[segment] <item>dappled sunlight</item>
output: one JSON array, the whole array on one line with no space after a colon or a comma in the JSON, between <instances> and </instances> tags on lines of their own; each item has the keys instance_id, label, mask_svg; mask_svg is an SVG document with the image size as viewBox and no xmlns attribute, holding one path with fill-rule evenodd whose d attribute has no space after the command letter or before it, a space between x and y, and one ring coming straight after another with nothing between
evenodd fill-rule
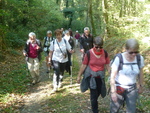
<instances>
[{"instance_id":1,"label":"dappled sunlight","mask_svg":"<svg viewBox=\"0 0 150 113\"><path fill-rule=\"evenodd\" d=\"M144 37L142 40L142 42L148 45L149 47L150 45L150 37Z\"/></svg>"}]
</instances>

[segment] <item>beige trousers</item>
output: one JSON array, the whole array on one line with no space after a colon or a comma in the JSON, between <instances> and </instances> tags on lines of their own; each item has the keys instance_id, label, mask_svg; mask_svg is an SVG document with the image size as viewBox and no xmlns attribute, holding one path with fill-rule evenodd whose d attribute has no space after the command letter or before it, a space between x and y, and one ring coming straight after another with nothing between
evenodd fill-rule
<instances>
[{"instance_id":1,"label":"beige trousers","mask_svg":"<svg viewBox=\"0 0 150 113\"><path fill-rule=\"evenodd\" d=\"M29 58L27 63L28 67L29 70L34 82L39 82L40 79L39 70L40 63L38 58Z\"/></svg>"}]
</instances>

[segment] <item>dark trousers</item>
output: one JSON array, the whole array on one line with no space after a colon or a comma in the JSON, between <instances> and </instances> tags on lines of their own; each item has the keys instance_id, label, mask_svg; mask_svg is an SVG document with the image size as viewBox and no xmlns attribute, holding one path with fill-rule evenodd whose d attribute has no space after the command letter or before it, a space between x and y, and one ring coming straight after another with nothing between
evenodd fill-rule
<instances>
[{"instance_id":1,"label":"dark trousers","mask_svg":"<svg viewBox=\"0 0 150 113\"><path fill-rule=\"evenodd\" d=\"M96 89L90 89L90 95L91 105L93 113L98 113L98 98L101 93L101 89L102 83L101 78L95 78L97 88L96 86Z\"/></svg>"},{"instance_id":2,"label":"dark trousers","mask_svg":"<svg viewBox=\"0 0 150 113\"><path fill-rule=\"evenodd\" d=\"M66 63L61 63L57 61L54 61L53 59L54 72L56 74L57 78L56 77L57 83L58 84L59 83L60 75L62 75L63 77L65 68Z\"/></svg>"}]
</instances>

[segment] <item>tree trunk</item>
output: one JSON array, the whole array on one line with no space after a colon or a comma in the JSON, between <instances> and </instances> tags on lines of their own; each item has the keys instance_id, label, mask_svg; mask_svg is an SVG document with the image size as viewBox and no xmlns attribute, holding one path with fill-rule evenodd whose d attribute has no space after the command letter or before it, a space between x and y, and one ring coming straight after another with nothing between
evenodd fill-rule
<instances>
[{"instance_id":1,"label":"tree trunk","mask_svg":"<svg viewBox=\"0 0 150 113\"><path fill-rule=\"evenodd\" d=\"M106 0L104 0L104 8L105 10L104 15L106 26L107 33L109 36L110 32L108 25L109 21L107 20L109 20L107 11L109 10L108 1Z\"/></svg>"},{"instance_id":2,"label":"tree trunk","mask_svg":"<svg viewBox=\"0 0 150 113\"><path fill-rule=\"evenodd\" d=\"M93 16L92 5L92 1L94 0L88 0L89 2L88 1L89 5L89 13L90 21L92 29L92 32L93 36L97 34L96 33L94 22Z\"/></svg>"},{"instance_id":3,"label":"tree trunk","mask_svg":"<svg viewBox=\"0 0 150 113\"><path fill-rule=\"evenodd\" d=\"M69 4L68 5L68 0L66 0L66 8L68 8Z\"/></svg>"}]
</instances>

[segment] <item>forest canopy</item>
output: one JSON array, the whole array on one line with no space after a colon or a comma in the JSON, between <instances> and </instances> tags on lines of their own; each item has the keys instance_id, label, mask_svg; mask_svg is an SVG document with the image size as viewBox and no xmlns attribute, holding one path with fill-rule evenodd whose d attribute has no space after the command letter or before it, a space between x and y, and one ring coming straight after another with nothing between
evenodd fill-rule
<instances>
[{"instance_id":1,"label":"forest canopy","mask_svg":"<svg viewBox=\"0 0 150 113\"><path fill-rule=\"evenodd\" d=\"M58 28L63 28L65 29L72 28L73 31L77 30L81 33L83 32L83 28L86 26L90 27L91 33L95 36L99 35L103 37L109 41L107 45L111 42L116 43L108 40L115 40L122 39L122 42L128 38L136 38L140 40L143 45L146 45L142 41L142 39L150 35L149 26L150 22L149 21L148 5L146 5L149 1L131 0L101 0L103 1L95 0L49 0L1 0L0 3L1 7L0 12L0 22L1 20L0 29L0 51L4 50L7 48L15 48L22 47L23 43L28 37L28 33L32 31L36 33L38 39L42 39L45 35L47 30L51 30L53 31ZM123 43L120 43L120 47L121 45Z\"/></svg>"}]
</instances>

